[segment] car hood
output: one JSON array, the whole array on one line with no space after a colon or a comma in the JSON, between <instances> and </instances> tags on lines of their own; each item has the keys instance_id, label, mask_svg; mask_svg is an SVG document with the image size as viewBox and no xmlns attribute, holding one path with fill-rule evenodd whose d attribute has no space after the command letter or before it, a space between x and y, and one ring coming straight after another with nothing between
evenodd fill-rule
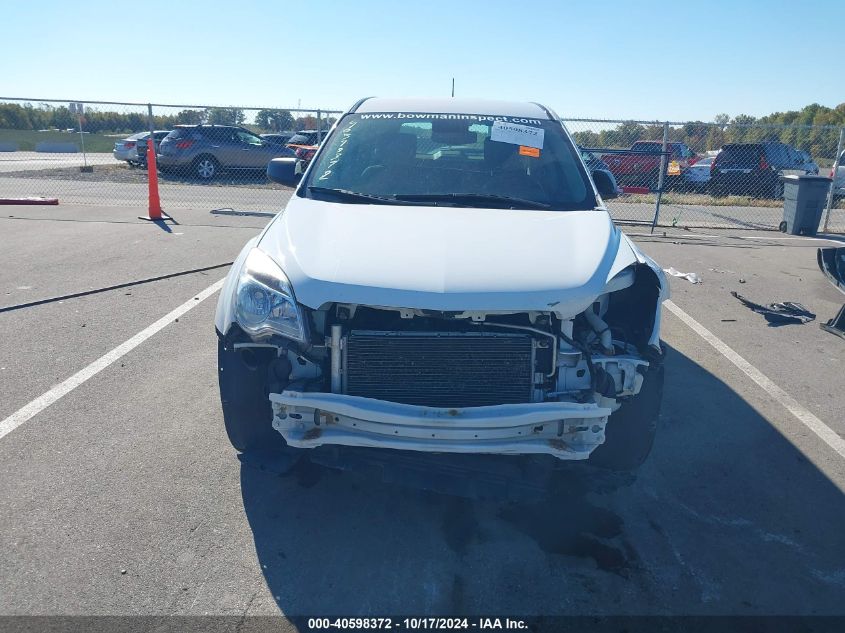
<instances>
[{"instance_id":1,"label":"car hood","mask_svg":"<svg viewBox=\"0 0 845 633\"><path fill-rule=\"evenodd\" d=\"M629 240L615 227L606 211L549 211L410 206L344 204L294 197L263 234L258 246L282 267L289 279L298 302L315 309L332 302L451 311L553 311L568 317L581 312L602 293L608 280L626 266L644 260Z\"/></svg>"}]
</instances>

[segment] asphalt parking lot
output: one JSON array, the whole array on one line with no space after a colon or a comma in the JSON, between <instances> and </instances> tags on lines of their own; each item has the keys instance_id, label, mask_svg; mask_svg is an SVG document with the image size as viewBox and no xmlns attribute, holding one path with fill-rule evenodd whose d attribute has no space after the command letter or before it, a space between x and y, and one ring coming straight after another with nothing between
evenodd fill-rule
<instances>
[{"instance_id":1,"label":"asphalt parking lot","mask_svg":"<svg viewBox=\"0 0 845 633\"><path fill-rule=\"evenodd\" d=\"M664 309L663 335L668 348L665 398L654 452L636 476L609 479L577 463L565 476L558 496L540 503L476 501L411 490L371 478L304 466L285 476L239 461L225 437L216 386L215 294L209 290L224 274L245 241L267 224L268 216L180 209L167 227L135 219L144 208L63 205L56 207L4 207L0 215L0 423L0 614L312 614L586 614L845 615L845 448L845 342L819 328L845 301L815 267L816 247L834 242L750 231L629 230L641 247L664 266L701 275L703 284L672 278L673 308ZM756 302L799 301L818 315L815 323L772 327L729 295L732 289ZM135 345L47 407L42 395L131 339ZM102 292L97 289L185 271L183 275ZM8 422L27 406L32 415L12 430ZM64 295L90 291L85 296L16 307ZM152 333L148 327L191 301Z\"/></svg>"}]
</instances>

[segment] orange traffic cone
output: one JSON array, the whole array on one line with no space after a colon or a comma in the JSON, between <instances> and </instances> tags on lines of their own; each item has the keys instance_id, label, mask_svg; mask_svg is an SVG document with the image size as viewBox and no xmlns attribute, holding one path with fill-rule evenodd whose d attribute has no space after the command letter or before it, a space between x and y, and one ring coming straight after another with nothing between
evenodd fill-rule
<instances>
[{"instance_id":1,"label":"orange traffic cone","mask_svg":"<svg viewBox=\"0 0 845 633\"><path fill-rule=\"evenodd\" d=\"M148 179L149 197L148 216L138 216L140 220L161 221L171 219L168 215L163 213L161 206L158 184L155 147L153 138L151 134L147 142L147 163Z\"/></svg>"}]
</instances>

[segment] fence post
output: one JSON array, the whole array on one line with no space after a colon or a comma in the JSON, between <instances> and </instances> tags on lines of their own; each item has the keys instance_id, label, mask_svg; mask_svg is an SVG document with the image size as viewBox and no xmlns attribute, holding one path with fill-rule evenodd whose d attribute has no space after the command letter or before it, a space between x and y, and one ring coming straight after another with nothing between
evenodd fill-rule
<instances>
[{"instance_id":1,"label":"fence post","mask_svg":"<svg viewBox=\"0 0 845 633\"><path fill-rule=\"evenodd\" d=\"M845 142L845 126L840 131L840 135L835 157L832 171L833 177L828 193L826 213L822 231L827 233L828 224L832 210L837 172L839 165L841 156Z\"/></svg>"},{"instance_id":2,"label":"fence post","mask_svg":"<svg viewBox=\"0 0 845 633\"><path fill-rule=\"evenodd\" d=\"M322 131L321 116L321 112L318 108L317 113L317 138L318 146L321 142L322 138Z\"/></svg>"},{"instance_id":3,"label":"fence post","mask_svg":"<svg viewBox=\"0 0 845 633\"><path fill-rule=\"evenodd\" d=\"M665 180L665 175L667 167L667 153L668 141L669 123L664 121L663 128L663 133L660 166L660 170L658 178L658 187L655 210L654 216L651 228L652 234L658 221L661 201Z\"/></svg>"}]
</instances>

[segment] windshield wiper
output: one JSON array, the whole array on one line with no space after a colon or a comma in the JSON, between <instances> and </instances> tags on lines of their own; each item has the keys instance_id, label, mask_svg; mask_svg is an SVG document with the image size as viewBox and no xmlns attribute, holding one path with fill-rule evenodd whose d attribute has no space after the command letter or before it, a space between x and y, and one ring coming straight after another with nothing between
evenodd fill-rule
<instances>
[{"instance_id":1,"label":"windshield wiper","mask_svg":"<svg viewBox=\"0 0 845 633\"><path fill-rule=\"evenodd\" d=\"M313 193L333 195L347 200L376 202L382 204L405 204L392 197L385 197L342 189L314 186L307 186L308 191Z\"/></svg>"},{"instance_id":2,"label":"windshield wiper","mask_svg":"<svg viewBox=\"0 0 845 633\"><path fill-rule=\"evenodd\" d=\"M439 201L448 202L470 206L474 202L479 203L490 202L502 204L506 205L510 208L514 208L525 207L533 209L550 209L551 205L537 201L521 198L491 194L475 193L442 193L438 194L399 194L395 196L396 200L426 202L435 202Z\"/></svg>"}]
</instances>

